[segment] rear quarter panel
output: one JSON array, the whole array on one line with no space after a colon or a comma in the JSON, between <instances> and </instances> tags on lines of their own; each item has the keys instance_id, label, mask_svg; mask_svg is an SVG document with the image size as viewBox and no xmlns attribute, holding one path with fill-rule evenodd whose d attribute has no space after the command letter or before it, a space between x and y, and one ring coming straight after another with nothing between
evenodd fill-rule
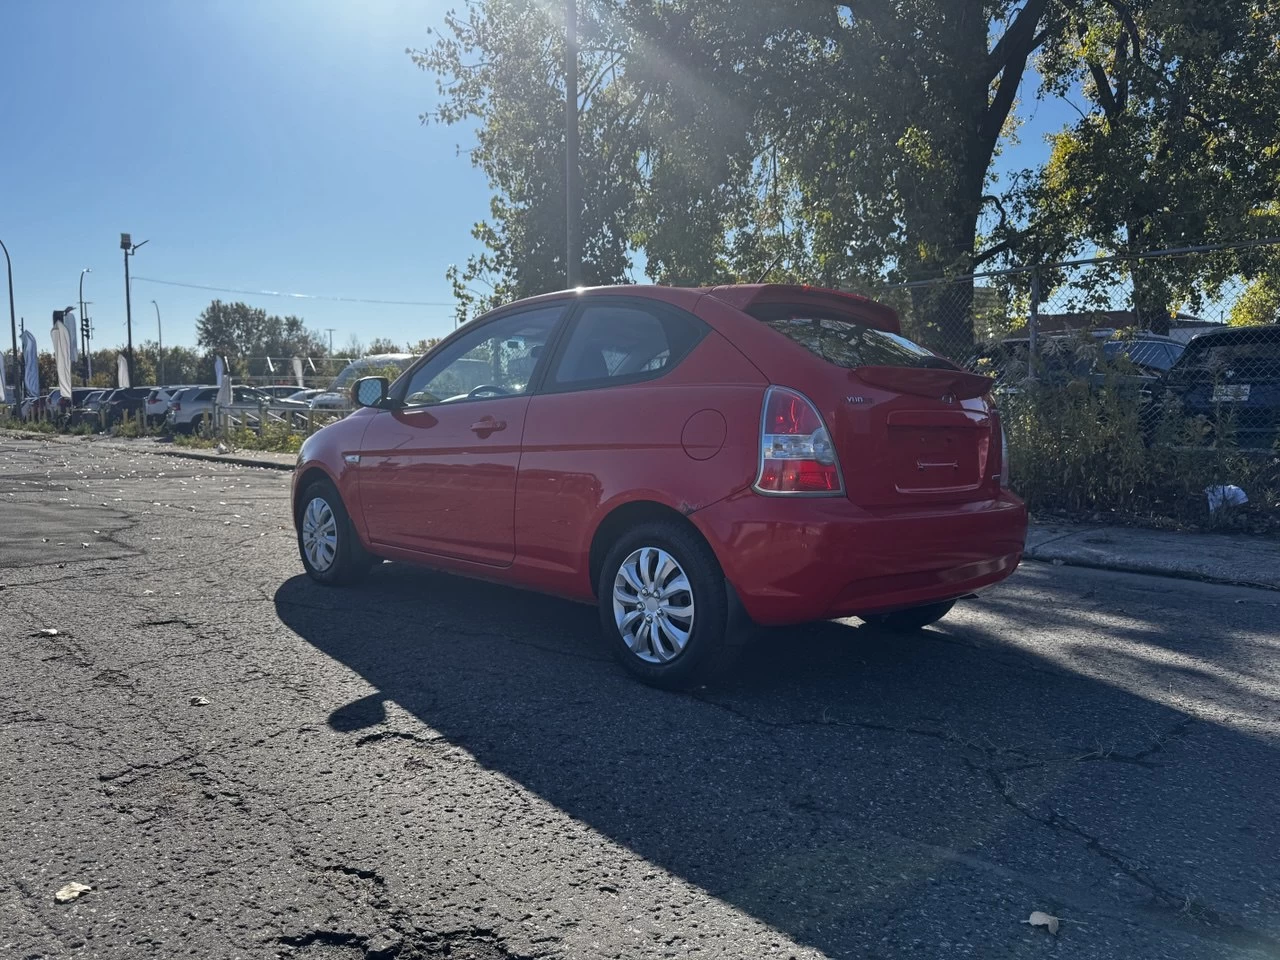
<instances>
[{"instance_id":1,"label":"rear quarter panel","mask_svg":"<svg viewBox=\"0 0 1280 960\"><path fill-rule=\"evenodd\" d=\"M521 577L551 592L586 599L593 593L588 567L591 542L600 523L617 507L637 501L653 501L688 515L751 485L757 472L760 406L766 384L763 375L720 335L712 330L685 360L666 377L645 383L539 395L531 400L526 422L516 496L515 536ZM714 448L721 421L724 441Z\"/></svg>"}]
</instances>

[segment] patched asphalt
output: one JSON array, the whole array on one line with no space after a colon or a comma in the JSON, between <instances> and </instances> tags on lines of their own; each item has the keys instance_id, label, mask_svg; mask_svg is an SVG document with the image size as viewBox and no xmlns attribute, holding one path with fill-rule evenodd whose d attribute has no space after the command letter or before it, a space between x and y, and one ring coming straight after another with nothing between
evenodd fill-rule
<instances>
[{"instance_id":1,"label":"patched asphalt","mask_svg":"<svg viewBox=\"0 0 1280 960\"><path fill-rule=\"evenodd\" d=\"M918 636L901 638L847 621L765 633L726 682L685 695L648 690L625 677L602 650L592 609L395 564L381 565L360 588L325 590L303 577L289 520L288 473L109 448L0 437L0 957L250 958L777 957L1280 957L1280 597L1275 592L1036 564ZM56 904L53 893L72 880L94 888L72 903ZM1061 918L1057 935L1024 922L1036 910Z\"/></svg>"}]
</instances>

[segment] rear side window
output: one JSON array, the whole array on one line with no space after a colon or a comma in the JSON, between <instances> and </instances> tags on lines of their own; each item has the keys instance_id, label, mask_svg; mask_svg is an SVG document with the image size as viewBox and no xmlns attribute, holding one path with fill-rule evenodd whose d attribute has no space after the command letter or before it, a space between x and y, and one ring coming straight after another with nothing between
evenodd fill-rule
<instances>
[{"instance_id":1,"label":"rear side window","mask_svg":"<svg viewBox=\"0 0 1280 960\"><path fill-rule=\"evenodd\" d=\"M597 302L584 306L561 353L552 378L555 384L577 388L651 379L662 375L684 358L703 336L706 328L697 318L679 311L630 303Z\"/></svg>"},{"instance_id":2,"label":"rear side window","mask_svg":"<svg viewBox=\"0 0 1280 960\"><path fill-rule=\"evenodd\" d=\"M832 364L849 369L865 366L883 366L925 368L955 368L953 364L901 335L879 330L851 319L806 307L766 304L746 311L758 320Z\"/></svg>"}]
</instances>

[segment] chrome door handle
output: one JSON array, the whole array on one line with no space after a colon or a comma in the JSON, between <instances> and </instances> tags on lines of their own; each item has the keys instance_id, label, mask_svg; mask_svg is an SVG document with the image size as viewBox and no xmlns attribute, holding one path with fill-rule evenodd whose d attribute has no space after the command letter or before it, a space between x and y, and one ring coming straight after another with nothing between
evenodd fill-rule
<instances>
[{"instance_id":1,"label":"chrome door handle","mask_svg":"<svg viewBox=\"0 0 1280 960\"><path fill-rule=\"evenodd\" d=\"M492 418L484 418L472 424L470 429L478 434L500 431L506 429L506 423Z\"/></svg>"}]
</instances>

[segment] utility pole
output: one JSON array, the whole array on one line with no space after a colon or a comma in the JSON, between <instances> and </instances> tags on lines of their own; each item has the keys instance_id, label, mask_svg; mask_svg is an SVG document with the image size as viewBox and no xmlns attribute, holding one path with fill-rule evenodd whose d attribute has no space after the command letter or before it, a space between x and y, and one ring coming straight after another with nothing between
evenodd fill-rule
<instances>
[{"instance_id":1,"label":"utility pole","mask_svg":"<svg viewBox=\"0 0 1280 960\"><path fill-rule=\"evenodd\" d=\"M24 371L20 371L20 365L18 341L18 333L15 316L12 270L11 260L6 246L0 240L0 250L3 250L7 265L8 291L11 324L13 360L14 395L16 399L17 411L21 409L24 386Z\"/></svg>"},{"instance_id":2,"label":"utility pole","mask_svg":"<svg viewBox=\"0 0 1280 960\"><path fill-rule=\"evenodd\" d=\"M148 240L138 244L133 244L129 233L121 233L120 247L124 252L124 265L126 288L127 357L127 363L130 386L134 386L135 373L134 354L132 339L131 312L131 287L129 275L129 258Z\"/></svg>"},{"instance_id":3,"label":"utility pole","mask_svg":"<svg viewBox=\"0 0 1280 960\"><path fill-rule=\"evenodd\" d=\"M335 328L326 328L328 335L329 354L332 358L333 352L333 335Z\"/></svg>"},{"instance_id":4,"label":"utility pole","mask_svg":"<svg viewBox=\"0 0 1280 960\"><path fill-rule=\"evenodd\" d=\"M82 350L85 368L85 384L88 385L92 375L91 361L89 354L89 324L83 292L84 274L92 272L92 268L83 268L80 274L79 283L79 312L81 331Z\"/></svg>"},{"instance_id":5,"label":"utility pole","mask_svg":"<svg viewBox=\"0 0 1280 960\"><path fill-rule=\"evenodd\" d=\"M565 29L565 137L566 159L565 182L566 204L566 276L569 289L582 284L581 258L581 189L579 163L578 68L577 0L566 0Z\"/></svg>"},{"instance_id":6,"label":"utility pole","mask_svg":"<svg viewBox=\"0 0 1280 960\"><path fill-rule=\"evenodd\" d=\"M165 384L162 331L160 311L157 302L153 299L151 302L155 308L157 321L158 339L158 367L159 371L158 375L157 386Z\"/></svg>"}]
</instances>

